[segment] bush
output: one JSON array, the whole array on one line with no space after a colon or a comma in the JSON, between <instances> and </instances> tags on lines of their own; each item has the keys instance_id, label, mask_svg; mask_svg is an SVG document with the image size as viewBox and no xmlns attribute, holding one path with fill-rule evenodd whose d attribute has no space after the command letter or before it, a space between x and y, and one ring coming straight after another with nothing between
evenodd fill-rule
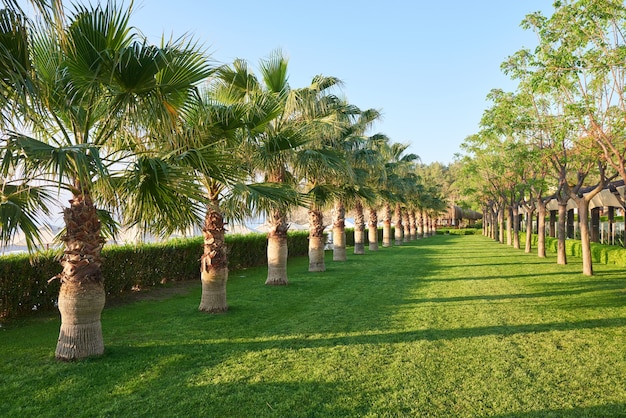
<instances>
[{"instance_id":1,"label":"bush","mask_svg":"<svg viewBox=\"0 0 626 418\"><path fill-rule=\"evenodd\" d=\"M103 249L102 254L104 261L102 268L106 295L113 297L132 290L164 285L168 282L199 279L200 261L203 250L203 237L197 237L186 239L176 239L161 243L134 245L108 246ZM62 269L58 260L59 253L47 252L30 259L27 254L8 255L0 257L0 319L23 315L36 310L55 310L60 285L58 279L48 283L49 279L60 273ZM229 258L229 269L234 270L267 264L267 234L247 234L245 235L227 235L225 239ZM294 257L308 255L308 231L294 231L289 233L288 246L289 256Z\"/></svg>"},{"instance_id":2,"label":"bush","mask_svg":"<svg viewBox=\"0 0 626 418\"><path fill-rule=\"evenodd\" d=\"M613 264L622 266L626 266L626 248L614 245L609 245L592 242L590 246L591 248L592 261L597 263L608 264ZM568 239L565 242L566 254L569 256L582 257L582 244L580 240ZM558 252L558 239L551 237L545 237L546 251L554 253ZM538 239L537 235L533 233L532 244L536 248ZM525 243L525 233L520 232L520 241Z\"/></svg>"}]
</instances>

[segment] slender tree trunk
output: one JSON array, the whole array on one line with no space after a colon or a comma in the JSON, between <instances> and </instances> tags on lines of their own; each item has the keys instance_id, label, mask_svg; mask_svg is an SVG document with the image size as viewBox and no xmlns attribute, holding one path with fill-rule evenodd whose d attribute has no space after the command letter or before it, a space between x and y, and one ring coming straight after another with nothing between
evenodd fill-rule
<instances>
[{"instance_id":1,"label":"slender tree trunk","mask_svg":"<svg viewBox=\"0 0 626 418\"><path fill-rule=\"evenodd\" d=\"M504 243L504 205L498 205L497 212L497 227L498 235L497 233L498 238L497 239L500 244Z\"/></svg>"},{"instance_id":2,"label":"slender tree trunk","mask_svg":"<svg viewBox=\"0 0 626 418\"><path fill-rule=\"evenodd\" d=\"M355 216L354 239L354 255L360 255L365 254L364 248L365 226L365 220L363 208L361 201L357 199L355 206Z\"/></svg>"},{"instance_id":3,"label":"slender tree trunk","mask_svg":"<svg viewBox=\"0 0 626 418\"><path fill-rule=\"evenodd\" d=\"M325 246L324 237L323 213L315 207L308 211L309 217L309 272L322 272L326 270L324 257L325 253L324 250Z\"/></svg>"},{"instance_id":4,"label":"slender tree trunk","mask_svg":"<svg viewBox=\"0 0 626 418\"><path fill-rule=\"evenodd\" d=\"M415 210L411 210L409 214L409 230L410 240L413 241L417 239L417 238L416 215Z\"/></svg>"},{"instance_id":5,"label":"slender tree trunk","mask_svg":"<svg viewBox=\"0 0 626 418\"><path fill-rule=\"evenodd\" d=\"M345 221L345 207L342 200L339 199L335 201L334 209L333 230L333 261L347 261L346 248Z\"/></svg>"},{"instance_id":6,"label":"slender tree trunk","mask_svg":"<svg viewBox=\"0 0 626 418\"><path fill-rule=\"evenodd\" d=\"M395 214L396 218L394 234L395 241L395 245L402 245L403 239L403 234L402 213L402 209L400 203L397 203L395 209Z\"/></svg>"},{"instance_id":7,"label":"slender tree trunk","mask_svg":"<svg viewBox=\"0 0 626 418\"><path fill-rule=\"evenodd\" d=\"M526 222L526 230L525 249L525 253L530 253L532 249L532 237L533 233L532 224L533 214L534 212L529 209L527 211L527 215L525 220Z\"/></svg>"},{"instance_id":8,"label":"slender tree trunk","mask_svg":"<svg viewBox=\"0 0 626 418\"><path fill-rule=\"evenodd\" d=\"M370 205L369 212L368 231L369 251L378 251L378 218L376 208Z\"/></svg>"},{"instance_id":9,"label":"slender tree trunk","mask_svg":"<svg viewBox=\"0 0 626 418\"><path fill-rule=\"evenodd\" d=\"M219 313L228 311L226 291L228 276L228 264L226 247L224 239L225 235L225 231L223 217L219 210L219 201L213 200L208 206L202 231L204 239L204 250L200 260L200 266L202 288L202 292L200 304L198 310L210 313Z\"/></svg>"},{"instance_id":10,"label":"slender tree trunk","mask_svg":"<svg viewBox=\"0 0 626 418\"><path fill-rule=\"evenodd\" d=\"M508 209L506 224L507 238L507 245L512 247L513 243L513 211L511 206L509 206Z\"/></svg>"},{"instance_id":11,"label":"slender tree trunk","mask_svg":"<svg viewBox=\"0 0 626 418\"><path fill-rule=\"evenodd\" d=\"M581 239L582 258L583 266L583 274L589 276L593 276L593 267L590 243L591 243L589 225L589 201L584 197L576 199L578 208L578 216Z\"/></svg>"},{"instance_id":12,"label":"slender tree trunk","mask_svg":"<svg viewBox=\"0 0 626 418\"><path fill-rule=\"evenodd\" d=\"M513 212L513 248L518 249L520 249L519 224L520 226L519 211L519 205L516 203L514 203L512 208Z\"/></svg>"},{"instance_id":13,"label":"slender tree trunk","mask_svg":"<svg viewBox=\"0 0 626 418\"><path fill-rule=\"evenodd\" d=\"M546 247L545 243L546 231L546 216L547 212L546 205L541 196L536 199L538 210L538 228L537 251L538 257L542 258L546 258Z\"/></svg>"},{"instance_id":14,"label":"slender tree trunk","mask_svg":"<svg viewBox=\"0 0 626 418\"><path fill-rule=\"evenodd\" d=\"M557 234L558 238L557 247L557 264L562 265L567 264L567 260L565 243L566 237L566 229L567 207L567 201L563 202L559 201L558 206L558 215Z\"/></svg>"},{"instance_id":15,"label":"slender tree trunk","mask_svg":"<svg viewBox=\"0 0 626 418\"><path fill-rule=\"evenodd\" d=\"M392 245L391 238L391 210L390 205L387 201L383 207L383 244L382 242L383 247L389 247Z\"/></svg>"},{"instance_id":16,"label":"slender tree trunk","mask_svg":"<svg viewBox=\"0 0 626 418\"><path fill-rule=\"evenodd\" d=\"M270 215L270 228L268 232L268 246L267 250L268 262L268 273L265 285L286 285L289 283L287 273L287 262L288 254L287 237L288 225L285 215L282 210L274 210Z\"/></svg>"},{"instance_id":17,"label":"slender tree trunk","mask_svg":"<svg viewBox=\"0 0 626 418\"><path fill-rule=\"evenodd\" d=\"M105 293L101 268L102 261L100 253L105 240L101 237L101 228L95 207L87 190L82 191L78 184L69 208L64 209L64 219L66 227L66 235L62 238L66 247L61 262L64 270L57 276L61 282L58 305L61 316L61 326L55 353L57 359L69 361L104 354L104 348L101 323L101 315L105 302Z\"/></svg>"},{"instance_id":18,"label":"slender tree trunk","mask_svg":"<svg viewBox=\"0 0 626 418\"><path fill-rule=\"evenodd\" d=\"M410 240L410 221L409 212L406 208L403 212L402 222L403 224L403 242L409 242Z\"/></svg>"}]
</instances>

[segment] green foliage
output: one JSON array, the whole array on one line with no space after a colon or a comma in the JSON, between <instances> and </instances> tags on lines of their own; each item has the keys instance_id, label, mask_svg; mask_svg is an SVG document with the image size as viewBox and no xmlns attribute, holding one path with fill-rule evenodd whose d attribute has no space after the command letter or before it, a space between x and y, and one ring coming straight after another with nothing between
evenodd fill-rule
<instances>
[{"instance_id":1,"label":"green foliage","mask_svg":"<svg viewBox=\"0 0 626 418\"><path fill-rule=\"evenodd\" d=\"M626 266L626 248L614 245L609 245L592 242L590 245L591 247L592 260L594 263L609 264L613 264L619 266ZM566 254L569 256L582 257L582 245L580 240L568 239L565 242ZM546 251L556 253L558 246L558 238L546 237L545 239ZM536 247L537 243L537 235L533 233L532 241L532 245ZM525 233L520 231L520 241L525 243Z\"/></svg>"},{"instance_id":2,"label":"green foliage","mask_svg":"<svg viewBox=\"0 0 626 418\"><path fill-rule=\"evenodd\" d=\"M459 228L461 229L453 228L441 228L437 229L437 235L443 235L447 234L452 235L478 235L482 234L482 230L477 228Z\"/></svg>"},{"instance_id":3,"label":"green foliage","mask_svg":"<svg viewBox=\"0 0 626 418\"><path fill-rule=\"evenodd\" d=\"M108 246L101 251L105 262L102 267L105 289L108 297L113 297L130 291L165 285L169 282L199 279L200 266L199 262L203 249L203 241L202 236L188 239L176 239L161 243L136 245ZM56 258L56 254L50 252L39 255L32 260L25 254L0 257L0 319L25 315L32 311L54 310L59 288L58 280L54 280L48 284L48 280L60 273L61 267ZM267 239L265 234L249 234L245 235L226 235L226 241L230 269L234 270L267 264ZM308 231L292 231L288 237L288 249L290 257L305 256L308 252Z\"/></svg>"}]
</instances>

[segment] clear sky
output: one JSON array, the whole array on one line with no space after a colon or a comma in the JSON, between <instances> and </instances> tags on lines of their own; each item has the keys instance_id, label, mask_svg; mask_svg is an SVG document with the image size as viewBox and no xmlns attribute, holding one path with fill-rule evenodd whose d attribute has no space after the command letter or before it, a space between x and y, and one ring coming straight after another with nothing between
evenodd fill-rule
<instances>
[{"instance_id":1,"label":"clear sky","mask_svg":"<svg viewBox=\"0 0 626 418\"><path fill-rule=\"evenodd\" d=\"M229 2L221 0L136 0L132 22L153 42L159 42L162 34L176 38L188 33L203 44L218 63L229 63L236 58L245 59L254 67L273 50L280 49L289 57L289 82L293 88L306 86L317 73L337 77L345 83L342 92L349 102L362 109L375 108L382 112L383 118L370 133L383 132L394 142L410 143L409 151L418 154L424 163L451 163L465 137L477 132L480 118L487 105L486 96L493 87L513 91L517 85L501 72L499 64L522 47L535 47L535 34L521 29L520 24L526 14L539 10L548 15L553 11L552 0L386 0L379 1L327 0L308 1L280 0L241 0Z\"/></svg>"}]
</instances>

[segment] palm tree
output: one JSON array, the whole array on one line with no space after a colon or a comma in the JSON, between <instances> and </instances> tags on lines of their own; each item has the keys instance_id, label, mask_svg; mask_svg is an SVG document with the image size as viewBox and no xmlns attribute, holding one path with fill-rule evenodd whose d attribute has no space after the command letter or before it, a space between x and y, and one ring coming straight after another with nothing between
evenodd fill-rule
<instances>
[{"instance_id":1,"label":"palm tree","mask_svg":"<svg viewBox=\"0 0 626 418\"><path fill-rule=\"evenodd\" d=\"M404 178L413 168L413 162L420 158L414 154L404 154L409 144L391 143L382 149L385 162L386 180L382 187L386 194L386 198L383 209L383 246L391 246L391 203L395 203L396 226L395 231L395 240L397 246L402 243L402 210L401 202L404 184Z\"/></svg>"},{"instance_id":2,"label":"palm tree","mask_svg":"<svg viewBox=\"0 0 626 418\"><path fill-rule=\"evenodd\" d=\"M275 101L263 94L257 95L258 90L249 88L250 75L245 61L237 60L231 65L219 67L201 100L196 101L188 115L180 135L181 144L173 148L183 151L183 155L193 155L198 158L186 158L181 162L193 169L206 194L206 211L203 224L204 250L201 259L201 273L202 293L199 310L212 313L227 312L226 286L228 278L228 257L224 239L226 228L225 218L241 221L269 203L278 202L293 204L298 200L296 191L284 185L252 181L255 169L247 155L255 151L250 149L249 137L264 129L265 125L276 116L277 107Z\"/></svg>"},{"instance_id":3,"label":"palm tree","mask_svg":"<svg viewBox=\"0 0 626 418\"><path fill-rule=\"evenodd\" d=\"M9 132L3 157L3 165L13 165L32 178L71 193L70 207L64 209L65 232L62 238L66 248L61 261L64 270L57 276L61 282L58 306L61 312L61 327L56 352L57 359L70 360L104 353L100 316L105 299L100 252L105 241L101 229L101 211L96 209L96 201L103 206L116 207L122 200L126 205L123 220L138 224L165 230L184 227L197 219L197 206L185 196L197 192L197 185L187 179L183 170L173 168L171 159L158 157L155 146L146 146L146 127L162 129L163 137L167 138L193 90L195 84L209 75L211 69L195 44L181 39L158 47L150 45L131 29L129 19L131 10L120 8L111 2L104 6L77 6L67 19L61 6L53 10L53 21L45 21L33 29L31 50L32 68L28 78L34 93L28 107L19 108L25 130Z\"/></svg>"},{"instance_id":4,"label":"palm tree","mask_svg":"<svg viewBox=\"0 0 626 418\"><path fill-rule=\"evenodd\" d=\"M288 83L288 59L279 51L273 51L268 58L260 61L260 73L262 82L250 73L242 82L257 95L275 103L276 109L273 118L260 129L252 133L250 139L255 151L249 153L255 167L261 167L267 182L282 184L295 184L292 162L294 155L305 148L305 144L312 140L317 128L316 123L319 119L316 115L324 115L320 108L320 97L325 95L332 88L341 82L334 77L315 76L309 86L293 90ZM288 206L283 202L273 202L266 207L269 226L268 237L268 275L265 283L269 285L288 285L287 266L287 233L289 226L287 219Z\"/></svg>"}]
</instances>

